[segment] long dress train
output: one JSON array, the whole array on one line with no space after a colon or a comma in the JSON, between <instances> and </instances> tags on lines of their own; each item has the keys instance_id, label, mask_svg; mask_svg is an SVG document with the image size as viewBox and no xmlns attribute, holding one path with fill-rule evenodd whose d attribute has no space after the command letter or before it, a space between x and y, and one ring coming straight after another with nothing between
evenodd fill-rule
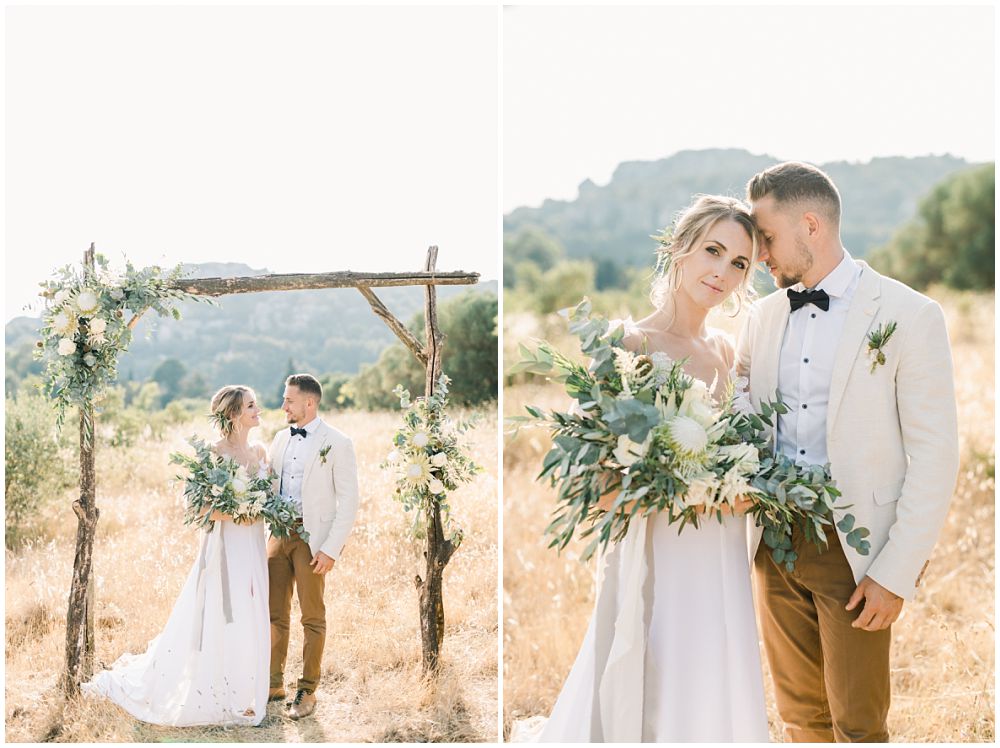
<instances>
[{"instance_id":1,"label":"long dress train","mask_svg":"<svg viewBox=\"0 0 1000 748\"><path fill-rule=\"evenodd\" d=\"M265 716L269 684L270 626L268 606L268 584L264 522L238 525L230 521L216 521L211 532L203 533L198 555L162 632L151 641L145 654L123 654L109 670L102 671L82 687L84 693L108 697L138 719L155 724L173 726L214 725L259 725Z\"/></svg>"}]
</instances>

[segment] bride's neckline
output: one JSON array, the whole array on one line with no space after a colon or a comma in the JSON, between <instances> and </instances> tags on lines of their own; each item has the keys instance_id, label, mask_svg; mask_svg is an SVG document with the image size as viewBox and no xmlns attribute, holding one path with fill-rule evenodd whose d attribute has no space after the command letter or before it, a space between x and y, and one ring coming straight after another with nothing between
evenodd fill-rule
<instances>
[{"instance_id":1,"label":"bride's neckline","mask_svg":"<svg viewBox=\"0 0 1000 748\"><path fill-rule=\"evenodd\" d=\"M257 452L256 448L248 443L250 455L251 453L257 462L246 463L242 462L236 455L224 452L219 448L220 442L212 444L212 451L224 458L232 460L241 466L247 469L258 467L265 463L265 459L256 456ZM221 444L225 444L224 440Z\"/></svg>"},{"instance_id":2,"label":"bride's neckline","mask_svg":"<svg viewBox=\"0 0 1000 748\"><path fill-rule=\"evenodd\" d=\"M649 335L641 328L640 328L631 315L620 320L627 335L631 332L640 335L648 347L649 342ZM692 373L685 367L682 368L684 374L700 382L706 386L712 394L713 398L721 398L724 394L724 390L717 392L712 389L712 382L707 380ZM670 361L674 361L678 360L668 352L661 350L648 350L647 353L661 353L667 356ZM730 381L735 379L733 369L728 372ZM716 382L717 389L722 382Z\"/></svg>"}]
</instances>

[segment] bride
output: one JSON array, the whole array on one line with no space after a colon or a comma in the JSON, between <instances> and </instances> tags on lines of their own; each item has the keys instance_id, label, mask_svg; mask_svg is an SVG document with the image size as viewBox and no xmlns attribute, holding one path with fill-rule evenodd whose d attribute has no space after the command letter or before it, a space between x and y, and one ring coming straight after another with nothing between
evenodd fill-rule
<instances>
[{"instance_id":1,"label":"bride","mask_svg":"<svg viewBox=\"0 0 1000 748\"><path fill-rule=\"evenodd\" d=\"M516 742L768 742L768 730L747 550L745 517L728 514L720 524L713 516L679 533L664 514L633 518L626 536L599 559L597 601L583 644L549 718L536 717L516 724L510 738ZM757 256L757 233L747 207L737 199L703 194L679 216L673 235L661 251L660 272L650 295L656 310L639 321L625 320L625 346L631 350L662 351L675 360L688 358L684 371L710 385L720 400L729 383L734 362L733 344L725 334L705 326L708 313L734 295L739 304L748 299L752 268ZM602 497L601 508L610 508L615 495Z\"/></svg>"},{"instance_id":2,"label":"bride","mask_svg":"<svg viewBox=\"0 0 1000 748\"><path fill-rule=\"evenodd\" d=\"M174 726L209 725L259 725L265 716L268 697L270 633L267 593L268 585L264 522L236 524L231 516L214 511L212 529L202 535L198 555L162 632L151 641L146 652L139 655L123 654L110 670L102 671L82 687L85 693L106 696L138 719L154 724ZM234 384L220 389L211 400L211 409L223 435L212 450L239 463L252 471L267 471L264 445L248 442L249 431L260 424L260 411L252 389Z\"/></svg>"}]
</instances>

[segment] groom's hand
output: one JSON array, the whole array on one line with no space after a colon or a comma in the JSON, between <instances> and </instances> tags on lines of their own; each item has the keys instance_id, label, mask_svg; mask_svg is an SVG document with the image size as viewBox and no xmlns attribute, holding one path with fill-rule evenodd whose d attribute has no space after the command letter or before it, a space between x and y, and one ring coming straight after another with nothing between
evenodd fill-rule
<instances>
[{"instance_id":1,"label":"groom's hand","mask_svg":"<svg viewBox=\"0 0 1000 748\"><path fill-rule=\"evenodd\" d=\"M879 584L871 578L866 576L861 581L846 606L846 610L851 611L864 599L865 603L858 618L852 623L852 627L870 631L878 631L886 628L898 619L903 606L903 599Z\"/></svg>"},{"instance_id":2,"label":"groom's hand","mask_svg":"<svg viewBox=\"0 0 1000 748\"><path fill-rule=\"evenodd\" d=\"M318 551L309 564L313 567L313 573L323 575L332 569L334 565L334 559L333 559L321 551Z\"/></svg>"}]
</instances>

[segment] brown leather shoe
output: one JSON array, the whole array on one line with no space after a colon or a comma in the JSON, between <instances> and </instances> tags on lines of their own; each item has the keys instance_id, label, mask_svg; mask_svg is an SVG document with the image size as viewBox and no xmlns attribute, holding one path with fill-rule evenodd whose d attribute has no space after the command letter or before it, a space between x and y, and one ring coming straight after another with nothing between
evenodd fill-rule
<instances>
[{"instance_id":1,"label":"brown leather shoe","mask_svg":"<svg viewBox=\"0 0 1000 748\"><path fill-rule=\"evenodd\" d=\"M311 715L315 709L317 701L316 697L314 693L299 689L296 694L295 698L288 707L286 714L292 719L297 720Z\"/></svg>"},{"instance_id":2,"label":"brown leather shoe","mask_svg":"<svg viewBox=\"0 0 1000 748\"><path fill-rule=\"evenodd\" d=\"M270 688L268 696L268 702L278 701L282 701L287 698L287 694L283 687L277 687L275 688Z\"/></svg>"}]
</instances>

